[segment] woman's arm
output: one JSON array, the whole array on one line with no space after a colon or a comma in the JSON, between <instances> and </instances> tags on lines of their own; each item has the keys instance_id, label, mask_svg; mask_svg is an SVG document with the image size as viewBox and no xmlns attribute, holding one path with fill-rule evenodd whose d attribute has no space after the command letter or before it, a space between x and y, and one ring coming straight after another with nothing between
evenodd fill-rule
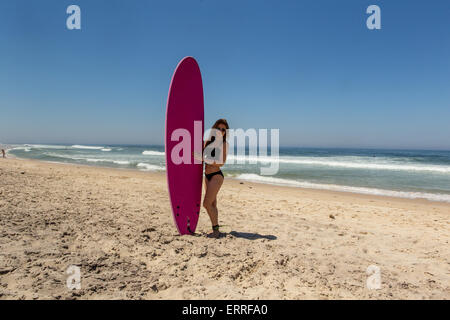
<instances>
[{"instance_id":1,"label":"woman's arm","mask_svg":"<svg viewBox=\"0 0 450 320\"><path fill-rule=\"evenodd\" d=\"M200 153L199 153L195 151L196 150L192 151L192 154L195 160L202 162L204 162L203 152L205 148L206 142L203 142L202 152Z\"/></svg>"}]
</instances>

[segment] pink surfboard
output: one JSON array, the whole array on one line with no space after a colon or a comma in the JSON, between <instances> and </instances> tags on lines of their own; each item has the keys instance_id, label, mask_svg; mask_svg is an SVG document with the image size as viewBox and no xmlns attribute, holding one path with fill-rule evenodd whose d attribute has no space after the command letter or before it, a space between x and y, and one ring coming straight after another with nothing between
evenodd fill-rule
<instances>
[{"instance_id":1,"label":"pink surfboard","mask_svg":"<svg viewBox=\"0 0 450 320\"><path fill-rule=\"evenodd\" d=\"M196 125L197 131L196 139L200 139L195 144L200 153L204 128L204 106L202 80L199 67L195 59L191 57L185 57L177 66L172 78L169 91L166 111L165 138L166 169L169 193L175 225L181 235L194 233L197 225L201 206L202 180L203 165L194 163L193 150L194 152L194 121L201 121ZM190 132L190 155L183 155L184 149L180 152L179 147L180 142L185 142L183 137L178 136L180 131L185 133ZM173 157L173 153L186 159L186 156L190 161L180 163L180 157Z\"/></svg>"}]
</instances>

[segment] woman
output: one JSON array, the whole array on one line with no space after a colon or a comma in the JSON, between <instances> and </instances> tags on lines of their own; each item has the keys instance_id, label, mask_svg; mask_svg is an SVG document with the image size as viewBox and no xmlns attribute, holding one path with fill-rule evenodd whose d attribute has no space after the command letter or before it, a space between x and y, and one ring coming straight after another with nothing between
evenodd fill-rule
<instances>
[{"instance_id":1,"label":"woman","mask_svg":"<svg viewBox=\"0 0 450 320\"><path fill-rule=\"evenodd\" d=\"M224 176L221 170L221 166L225 164L228 148L228 144L226 140L226 135L229 128L227 121L224 119L218 119L212 127L212 133L208 141L205 142L203 152L205 164L205 178L206 190L203 205L207 211L212 224L212 237L217 238L220 236L218 220L217 195L224 181ZM221 137L223 141L219 141Z\"/></svg>"}]
</instances>

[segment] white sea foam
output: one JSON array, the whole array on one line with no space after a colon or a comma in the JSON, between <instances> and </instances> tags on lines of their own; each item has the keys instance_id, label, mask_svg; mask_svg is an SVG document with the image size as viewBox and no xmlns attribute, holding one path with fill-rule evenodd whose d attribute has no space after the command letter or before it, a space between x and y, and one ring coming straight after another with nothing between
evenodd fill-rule
<instances>
[{"instance_id":1,"label":"white sea foam","mask_svg":"<svg viewBox=\"0 0 450 320\"><path fill-rule=\"evenodd\" d=\"M69 148L68 146L60 145L52 145L34 144L26 144L25 147L30 147L34 149L65 149Z\"/></svg>"},{"instance_id":2,"label":"white sea foam","mask_svg":"<svg viewBox=\"0 0 450 320\"><path fill-rule=\"evenodd\" d=\"M26 152L32 151L31 150L31 148L26 146L15 146L10 149L12 150L22 150ZM8 148L3 146L1 147L7 150Z\"/></svg>"},{"instance_id":3,"label":"white sea foam","mask_svg":"<svg viewBox=\"0 0 450 320\"><path fill-rule=\"evenodd\" d=\"M150 150L145 150L147 151L143 151L142 154L145 155L160 156L164 156L165 154L165 152L154 151Z\"/></svg>"},{"instance_id":4,"label":"white sea foam","mask_svg":"<svg viewBox=\"0 0 450 320\"><path fill-rule=\"evenodd\" d=\"M124 159L124 161L118 160L114 161L113 162L113 163L121 165L129 165L130 163L129 161L125 161Z\"/></svg>"},{"instance_id":5,"label":"white sea foam","mask_svg":"<svg viewBox=\"0 0 450 320\"><path fill-rule=\"evenodd\" d=\"M330 184L325 184L313 183L305 181L299 181L287 179L262 176L255 174L241 174L235 177L236 179L269 184L277 185L298 187L305 188L347 192L363 194L386 196L415 199L425 199L433 201L437 201L450 202L450 194L438 194L419 192L412 192L388 190L374 188L370 188L349 186L345 186Z\"/></svg>"},{"instance_id":6,"label":"white sea foam","mask_svg":"<svg viewBox=\"0 0 450 320\"><path fill-rule=\"evenodd\" d=\"M137 166L139 168L142 170L149 171L158 171L165 170L165 168L160 166L150 164L146 163L138 163Z\"/></svg>"},{"instance_id":7,"label":"white sea foam","mask_svg":"<svg viewBox=\"0 0 450 320\"><path fill-rule=\"evenodd\" d=\"M21 147L13 147L9 149L12 150L22 150L26 152L30 152L31 150L31 148L29 147L23 146L19 146ZM8 150L8 148L3 146L0 147L6 150Z\"/></svg>"},{"instance_id":8,"label":"white sea foam","mask_svg":"<svg viewBox=\"0 0 450 320\"><path fill-rule=\"evenodd\" d=\"M97 159L99 158L83 158L75 157L71 159L80 160L84 160L88 162L92 162L96 163L97 162L101 162L112 163L122 165L129 165L130 163L129 161L123 160L101 159L103 158Z\"/></svg>"},{"instance_id":9,"label":"white sea foam","mask_svg":"<svg viewBox=\"0 0 450 320\"><path fill-rule=\"evenodd\" d=\"M106 152L112 151L111 150L110 148L104 148L100 150Z\"/></svg>"},{"instance_id":10,"label":"white sea foam","mask_svg":"<svg viewBox=\"0 0 450 320\"><path fill-rule=\"evenodd\" d=\"M71 148L79 149L83 149L98 150L104 149L106 147L100 146L93 146L77 145L72 145Z\"/></svg>"},{"instance_id":11,"label":"white sea foam","mask_svg":"<svg viewBox=\"0 0 450 320\"><path fill-rule=\"evenodd\" d=\"M123 160L117 160L102 158L94 158L76 157L56 154L54 153L49 153L48 155L55 157L64 158L74 160L90 162L95 163L101 163L99 162L108 163L112 163L120 165L129 165L133 163L131 161ZM152 171L165 170L165 168L160 166L150 164L146 163L139 163L135 166L141 170Z\"/></svg>"},{"instance_id":12,"label":"white sea foam","mask_svg":"<svg viewBox=\"0 0 450 320\"><path fill-rule=\"evenodd\" d=\"M408 171L413 171L420 172L418 171L445 173L450 173L450 166L442 165L424 165L407 163L403 164L395 163L384 160L377 160L377 162L369 158L364 157L342 158L344 157L335 158L303 157L279 157L279 163L323 166L339 168L357 169L376 170ZM277 161L277 159L272 157L238 156L227 156L227 162L234 161L236 163L240 162L253 163L269 163Z\"/></svg>"},{"instance_id":13,"label":"white sea foam","mask_svg":"<svg viewBox=\"0 0 450 320\"><path fill-rule=\"evenodd\" d=\"M71 159L80 160L84 160L88 162L113 162L105 159L101 159L87 158L83 158L75 157Z\"/></svg>"}]
</instances>

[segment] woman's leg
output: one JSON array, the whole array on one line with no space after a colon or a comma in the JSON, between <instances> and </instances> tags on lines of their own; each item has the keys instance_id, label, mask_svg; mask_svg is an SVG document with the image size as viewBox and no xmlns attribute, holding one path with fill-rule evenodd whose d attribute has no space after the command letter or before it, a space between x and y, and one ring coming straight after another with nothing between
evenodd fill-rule
<instances>
[{"instance_id":1,"label":"woman's leg","mask_svg":"<svg viewBox=\"0 0 450 320\"><path fill-rule=\"evenodd\" d=\"M224 178L220 175L214 175L210 181L206 181L206 190L203 205L207 211L211 221L212 225L214 226L218 225L218 215L217 202L216 198L219 191L223 183Z\"/></svg>"},{"instance_id":2,"label":"woman's leg","mask_svg":"<svg viewBox=\"0 0 450 320\"><path fill-rule=\"evenodd\" d=\"M217 195L216 197L212 204L213 210L215 211L215 215L217 216L218 219L218 215L217 200ZM217 222L216 226L218 224L218 220L217 218Z\"/></svg>"}]
</instances>

